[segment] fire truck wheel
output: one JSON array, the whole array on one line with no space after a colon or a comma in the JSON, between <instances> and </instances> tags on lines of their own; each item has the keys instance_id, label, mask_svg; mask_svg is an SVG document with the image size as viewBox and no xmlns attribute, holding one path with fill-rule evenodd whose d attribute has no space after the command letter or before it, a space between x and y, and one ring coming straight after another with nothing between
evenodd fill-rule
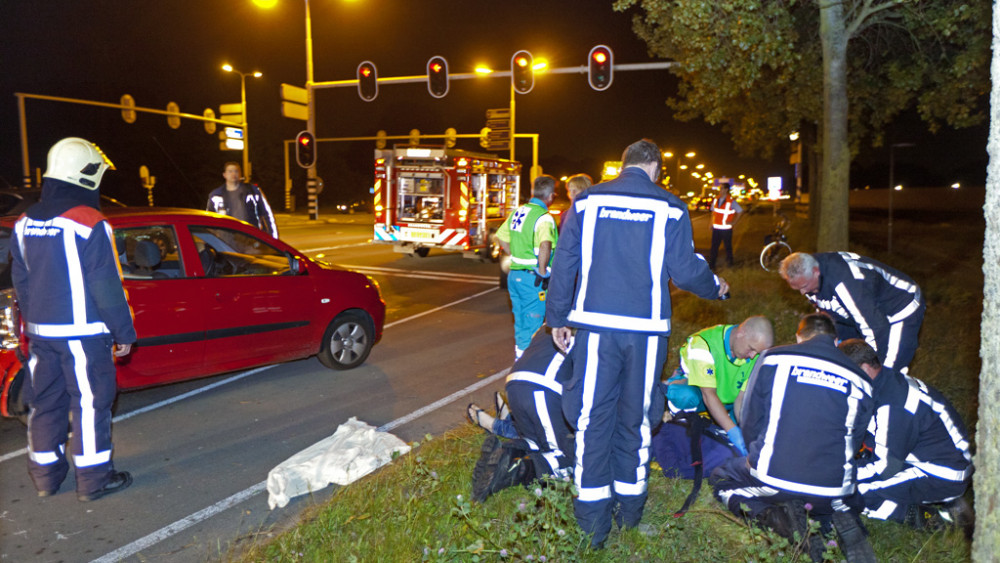
<instances>
[{"instance_id":1,"label":"fire truck wheel","mask_svg":"<svg viewBox=\"0 0 1000 563\"><path fill-rule=\"evenodd\" d=\"M418 256L422 258L428 257L427 256L429 252L429 248L425 247L419 247L414 250L414 253Z\"/></svg>"},{"instance_id":2,"label":"fire truck wheel","mask_svg":"<svg viewBox=\"0 0 1000 563\"><path fill-rule=\"evenodd\" d=\"M347 311L337 316L326 330L318 358L323 365L329 368L337 370L345 370L354 368L363 363L368 356L374 343L372 324L371 320L366 313L359 311Z\"/></svg>"}]
</instances>

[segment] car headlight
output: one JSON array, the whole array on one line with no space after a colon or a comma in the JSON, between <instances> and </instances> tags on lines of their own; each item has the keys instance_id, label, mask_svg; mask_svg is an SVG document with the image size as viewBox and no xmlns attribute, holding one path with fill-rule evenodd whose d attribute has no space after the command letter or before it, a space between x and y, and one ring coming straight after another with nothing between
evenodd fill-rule
<instances>
[{"instance_id":1,"label":"car headlight","mask_svg":"<svg viewBox=\"0 0 1000 563\"><path fill-rule=\"evenodd\" d=\"M18 333L17 329L18 317L15 295L13 289L0 290L0 348L7 349L13 349L17 347L19 343Z\"/></svg>"}]
</instances>

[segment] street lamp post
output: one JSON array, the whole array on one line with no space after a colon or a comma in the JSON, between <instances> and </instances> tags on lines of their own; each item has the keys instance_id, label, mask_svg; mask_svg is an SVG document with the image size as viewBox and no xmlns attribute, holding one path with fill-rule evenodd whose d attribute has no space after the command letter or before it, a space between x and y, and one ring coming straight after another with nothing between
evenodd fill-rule
<instances>
[{"instance_id":1,"label":"street lamp post","mask_svg":"<svg viewBox=\"0 0 1000 563\"><path fill-rule=\"evenodd\" d=\"M888 254L892 254L892 238L893 216L893 192L895 191L894 174L894 152L895 148L901 148L914 147L916 143L907 142L905 143L895 143L890 145L889 179L888 212L888 233L887 250Z\"/></svg>"},{"instance_id":2,"label":"street lamp post","mask_svg":"<svg viewBox=\"0 0 1000 563\"><path fill-rule=\"evenodd\" d=\"M251 76L255 78L261 77L263 73L256 71L245 73L237 70L229 64L223 64L222 69L228 72L234 73L239 75L241 79L241 106L243 137L242 166L246 182L249 183L251 175L251 165L249 159L249 128L247 116L246 83L246 77Z\"/></svg>"}]
</instances>

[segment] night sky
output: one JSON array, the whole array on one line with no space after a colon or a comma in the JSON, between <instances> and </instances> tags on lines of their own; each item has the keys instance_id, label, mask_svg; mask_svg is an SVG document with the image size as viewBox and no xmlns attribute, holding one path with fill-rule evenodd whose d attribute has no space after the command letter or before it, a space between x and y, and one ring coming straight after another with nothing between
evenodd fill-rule
<instances>
[{"instance_id":1,"label":"night sky","mask_svg":"<svg viewBox=\"0 0 1000 563\"><path fill-rule=\"evenodd\" d=\"M264 11L248 0L75 0L3 0L0 37L0 188L22 182L16 92L76 98L115 103L128 92L140 107L164 108L173 100L184 113L201 114L207 108L240 101L240 78L219 68L225 61L245 72L260 70L264 78L246 80L254 178L279 210L283 202L283 139L292 139L306 124L280 116L279 84L305 85L305 9L303 0L279 0L276 8ZM469 72L480 62L505 71L515 50L526 49L555 67L583 66L591 46L605 44L613 48L616 63L649 62L646 47L631 31L631 13L614 13L610 1L311 0L316 81L351 80L360 61L373 60L381 77L421 75L430 56L445 56L452 73ZM583 171L597 176L603 160L617 160L626 144L643 137L653 138L664 150L691 151L717 175L781 175L790 183L792 170L784 154L771 161L737 158L728 135L701 122L675 122L665 100L676 92L677 81L665 70L617 72L609 91L594 92L583 74L540 75L532 92L517 97L517 130L541 134L540 163L547 173L559 176ZM202 208L208 192L222 182L221 171L225 160L240 160L240 152L220 152L218 136L205 133L202 123L185 119L178 130L169 128L163 116L140 113L136 124L125 124L118 110L28 99L26 106L31 168L44 168L46 149L63 136L81 136L99 144L118 167L106 176L101 190L130 204L146 204L137 169L145 164L157 178L156 204ZM452 81L448 97L433 99L424 84L380 85L378 99L364 103L354 87L320 90L317 96L317 137L370 136L382 129L395 136L415 129L439 135L452 126L460 133L477 133L485 124L485 110L509 105L509 78ZM984 183L986 126L930 136L904 121L893 128L897 140L917 141L918 147L897 152L897 179L916 185L958 181ZM325 181L324 204L364 196L372 182L372 142L322 143L318 148L318 173ZM863 151L851 182L881 187L888 159L885 149ZM294 165L291 174L302 206L304 173ZM531 144L527 140L518 142L518 159L530 166ZM480 150L475 140L464 140L458 148Z\"/></svg>"}]
</instances>

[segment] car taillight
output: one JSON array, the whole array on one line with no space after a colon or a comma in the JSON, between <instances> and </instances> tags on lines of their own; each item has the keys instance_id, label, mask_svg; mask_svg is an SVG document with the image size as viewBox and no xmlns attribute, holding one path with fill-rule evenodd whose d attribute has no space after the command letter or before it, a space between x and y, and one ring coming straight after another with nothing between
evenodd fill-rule
<instances>
[{"instance_id":1,"label":"car taillight","mask_svg":"<svg viewBox=\"0 0 1000 563\"><path fill-rule=\"evenodd\" d=\"M15 296L13 288L0 291L0 348L7 349L13 349L17 347L19 342L17 326L18 320L18 315Z\"/></svg>"}]
</instances>

